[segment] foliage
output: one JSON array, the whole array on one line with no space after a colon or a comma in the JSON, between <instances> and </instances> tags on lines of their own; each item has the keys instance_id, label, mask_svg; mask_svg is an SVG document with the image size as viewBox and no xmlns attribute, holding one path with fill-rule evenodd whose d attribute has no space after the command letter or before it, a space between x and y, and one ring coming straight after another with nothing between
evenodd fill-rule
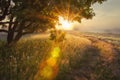
<instances>
[{"instance_id":1,"label":"foliage","mask_svg":"<svg viewBox=\"0 0 120 80\"><path fill-rule=\"evenodd\" d=\"M74 20L76 20L80 22L82 18L91 19L95 14L91 6L95 3L101 3L107 0L25 0L27 1L21 0L0 0L0 24L2 27L3 28L8 28L6 29L0 29L0 32L6 32L8 34L7 39L8 44L14 43L18 41L23 35L31 33L40 31L44 31L49 28L54 28L56 23L57 21L58 23L58 16L63 16L65 19L73 21Z\"/></svg>"},{"instance_id":2,"label":"foliage","mask_svg":"<svg viewBox=\"0 0 120 80\"><path fill-rule=\"evenodd\" d=\"M50 39L50 40L54 40L55 42L59 42L58 43L63 41L64 39L65 41L65 32L60 30L51 30Z\"/></svg>"}]
</instances>

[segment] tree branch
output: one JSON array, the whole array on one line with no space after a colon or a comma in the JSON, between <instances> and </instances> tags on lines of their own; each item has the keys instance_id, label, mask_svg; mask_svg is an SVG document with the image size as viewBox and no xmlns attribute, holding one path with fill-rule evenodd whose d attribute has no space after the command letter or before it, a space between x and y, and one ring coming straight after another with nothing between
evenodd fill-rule
<instances>
[{"instance_id":1,"label":"tree branch","mask_svg":"<svg viewBox=\"0 0 120 80\"><path fill-rule=\"evenodd\" d=\"M3 32L8 33L8 31L3 29L0 29L0 32Z\"/></svg>"},{"instance_id":2,"label":"tree branch","mask_svg":"<svg viewBox=\"0 0 120 80\"><path fill-rule=\"evenodd\" d=\"M27 28L32 25L32 22L30 23L24 27L24 29Z\"/></svg>"},{"instance_id":3,"label":"tree branch","mask_svg":"<svg viewBox=\"0 0 120 80\"><path fill-rule=\"evenodd\" d=\"M15 22L0 22L0 25L9 24L15 24Z\"/></svg>"},{"instance_id":4,"label":"tree branch","mask_svg":"<svg viewBox=\"0 0 120 80\"><path fill-rule=\"evenodd\" d=\"M22 35L30 34L34 32L35 31L30 31L26 32L23 32Z\"/></svg>"},{"instance_id":5,"label":"tree branch","mask_svg":"<svg viewBox=\"0 0 120 80\"><path fill-rule=\"evenodd\" d=\"M11 21L12 22L14 17L12 16L11 15L10 21L10 23L8 27L8 30L11 30L12 28L13 23L12 25Z\"/></svg>"},{"instance_id":6,"label":"tree branch","mask_svg":"<svg viewBox=\"0 0 120 80\"><path fill-rule=\"evenodd\" d=\"M9 8L10 6L11 0L8 0L8 5L6 6L4 11L3 12L2 16L0 16L0 21L4 20L6 16L7 15L8 15Z\"/></svg>"}]
</instances>

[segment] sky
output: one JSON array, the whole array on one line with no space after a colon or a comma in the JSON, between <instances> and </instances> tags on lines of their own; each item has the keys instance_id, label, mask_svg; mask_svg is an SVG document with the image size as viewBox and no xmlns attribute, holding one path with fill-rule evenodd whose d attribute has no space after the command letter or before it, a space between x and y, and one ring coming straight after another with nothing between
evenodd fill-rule
<instances>
[{"instance_id":1,"label":"sky","mask_svg":"<svg viewBox=\"0 0 120 80\"><path fill-rule=\"evenodd\" d=\"M83 18L82 23L75 25L78 27L76 28L82 31L91 31L89 32L94 31L99 32L103 31L102 32L106 31L107 32L111 31L115 32L117 32L115 31L120 32L120 0L108 0L102 4L95 4L92 6L96 15L97 16L92 17L94 18L89 20L84 19Z\"/></svg>"}]
</instances>

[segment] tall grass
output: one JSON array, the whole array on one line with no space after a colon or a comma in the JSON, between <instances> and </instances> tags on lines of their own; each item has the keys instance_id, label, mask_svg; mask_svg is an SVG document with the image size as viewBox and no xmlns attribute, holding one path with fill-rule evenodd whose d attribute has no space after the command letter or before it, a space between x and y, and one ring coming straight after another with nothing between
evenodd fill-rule
<instances>
[{"instance_id":1,"label":"tall grass","mask_svg":"<svg viewBox=\"0 0 120 80\"><path fill-rule=\"evenodd\" d=\"M114 50L112 53L113 48L108 44L103 42L96 41L98 42L93 42L87 39L82 37L78 37L72 36L67 35L67 39L60 43L59 42L60 52L60 57L58 63L59 63L59 67L57 75L54 79L55 80L118 80L120 79L119 74L117 74L120 70L118 66L120 66L120 64L118 63L120 59L120 57L116 57L116 55L111 55L114 54ZM56 44L53 45L54 42L50 40L46 39L29 39L25 40L23 39L20 41L14 46L10 48L4 46L4 42L1 42L0 40L0 80L34 80L34 78L36 74L39 70L39 65L46 56L48 56L52 49ZM110 60L108 59L112 57L110 56L115 57L118 59L113 58L111 62L108 61ZM110 49L112 51L109 53ZM107 58L108 60L104 60Z\"/></svg>"},{"instance_id":2,"label":"tall grass","mask_svg":"<svg viewBox=\"0 0 120 80\"><path fill-rule=\"evenodd\" d=\"M38 65L43 57L48 53L51 47L51 42L48 40L35 39L33 40L23 40L18 43L18 44L13 47L5 47L3 42L1 43L0 48L0 66L1 64L0 69L0 80L33 80L34 76L36 73L38 69Z\"/></svg>"}]
</instances>

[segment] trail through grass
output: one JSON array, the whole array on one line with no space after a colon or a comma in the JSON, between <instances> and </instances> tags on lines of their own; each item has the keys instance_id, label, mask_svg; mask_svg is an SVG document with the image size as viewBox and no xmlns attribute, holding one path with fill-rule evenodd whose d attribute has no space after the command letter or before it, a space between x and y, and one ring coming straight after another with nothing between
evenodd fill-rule
<instances>
[{"instance_id":1,"label":"trail through grass","mask_svg":"<svg viewBox=\"0 0 120 80\"><path fill-rule=\"evenodd\" d=\"M116 50L114 46L111 44L97 38L90 37L86 37L75 35L70 35L68 34L65 40L59 44L60 51L58 61L57 59L58 70L55 74L54 72L54 78L49 79L51 80L120 80L120 52ZM26 39L22 39L16 46L10 48L3 46L4 44L5 43L0 41L0 80L43 80L40 75L39 78L35 78L36 74L40 72L41 74L41 63L44 61L49 60L50 56L50 54L54 48L58 44L54 44L54 42L45 38L41 39L41 38L30 38ZM53 69L49 69L47 68L45 73L47 74L50 71L54 70L54 67ZM50 63L51 66L54 62L54 61L53 59ZM49 80L48 78L44 78L44 80ZM43 65L46 66L48 65Z\"/></svg>"}]
</instances>

